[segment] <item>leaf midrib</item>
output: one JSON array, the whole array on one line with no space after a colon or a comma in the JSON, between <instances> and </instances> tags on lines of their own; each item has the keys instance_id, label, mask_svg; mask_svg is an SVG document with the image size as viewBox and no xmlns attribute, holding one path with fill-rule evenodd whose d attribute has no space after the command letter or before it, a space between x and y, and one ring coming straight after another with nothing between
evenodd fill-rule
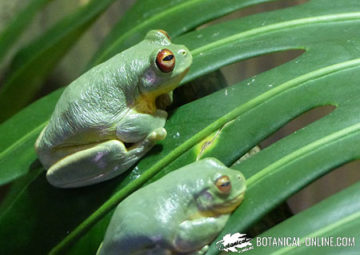
<instances>
[{"instance_id":1,"label":"leaf midrib","mask_svg":"<svg viewBox=\"0 0 360 255\"><path fill-rule=\"evenodd\" d=\"M356 213L351 214L346 217L339 220L329 225L325 226L314 232L308 234L307 236L300 239L300 243L303 243L306 237L312 237L321 236L334 229L338 228L355 220L359 218L360 218L360 212L356 212ZM279 248L281 249L272 253L270 254L272 255L278 255L286 253L290 250L294 249L297 246L287 246L289 247Z\"/></svg>"},{"instance_id":2,"label":"leaf midrib","mask_svg":"<svg viewBox=\"0 0 360 255\"><path fill-rule=\"evenodd\" d=\"M22 145L24 141L28 139L37 133L46 125L48 121L45 121L29 132L27 133L4 150L1 152L0 153L0 160L1 162L1 158L5 157L6 155L12 153L17 147Z\"/></svg>"},{"instance_id":3,"label":"leaf midrib","mask_svg":"<svg viewBox=\"0 0 360 255\"><path fill-rule=\"evenodd\" d=\"M333 15L327 15L317 16L309 18L296 19L284 22L277 23L249 30L239 33L233 35L207 44L192 51L193 57L200 54L205 51L208 51L212 49L217 48L218 49L221 45L228 44L235 41L247 38L253 36L281 30L287 28L303 25L328 22L346 21L356 19L360 19L360 12L353 12L351 13L344 13Z\"/></svg>"},{"instance_id":4,"label":"leaf midrib","mask_svg":"<svg viewBox=\"0 0 360 255\"><path fill-rule=\"evenodd\" d=\"M331 144L337 141L353 134L360 131L360 123L347 127L315 141L291 153L269 165L259 172L255 174L248 179L247 184L250 190L255 184L261 181L264 177L269 175L270 173L273 174L280 171L284 167L295 160L305 156L307 154L312 153L324 146Z\"/></svg>"}]
</instances>

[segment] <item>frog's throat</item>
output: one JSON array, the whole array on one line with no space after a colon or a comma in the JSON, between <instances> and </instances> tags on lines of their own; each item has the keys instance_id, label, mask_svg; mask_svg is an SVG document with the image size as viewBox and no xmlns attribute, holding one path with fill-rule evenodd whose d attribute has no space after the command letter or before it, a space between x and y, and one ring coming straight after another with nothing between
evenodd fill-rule
<instances>
[{"instance_id":1,"label":"frog's throat","mask_svg":"<svg viewBox=\"0 0 360 255\"><path fill-rule=\"evenodd\" d=\"M241 203L243 201L245 192L243 192L237 196L233 199L227 202L220 205L215 205L214 207L210 208L207 210L203 210L199 211L196 215L192 215L191 217L192 219L204 217L217 217L224 214L229 214L237 208Z\"/></svg>"},{"instance_id":2,"label":"frog's throat","mask_svg":"<svg viewBox=\"0 0 360 255\"><path fill-rule=\"evenodd\" d=\"M189 68L187 68L183 73L176 78L170 83L162 88L155 91L152 91L145 93L140 94L135 100L135 102L133 108L136 111L140 113L154 114L155 113L157 109L156 104L156 99L161 95L166 94L175 89L186 74L188 72Z\"/></svg>"},{"instance_id":3,"label":"frog's throat","mask_svg":"<svg viewBox=\"0 0 360 255\"><path fill-rule=\"evenodd\" d=\"M241 203L242 202L244 198L245 192L242 192L242 193L233 199L228 202L225 203L218 206L214 206L212 210L218 214L228 214L235 210Z\"/></svg>"},{"instance_id":4,"label":"frog's throat","mask_svg":"<svg viewBox=\"0 0 360 255\"><path fill-rule=\"evenodd\" d=\"M153 114L155 113L157 109L156 104L156 99L161 95L166 94L175 89L177 84L176 83L169 86L168 86L164 89L152 92L147 92L149 93L139 95L136 99L134 105L133 109L138 112L141 113Z\"/></svg>"}]
</instances>

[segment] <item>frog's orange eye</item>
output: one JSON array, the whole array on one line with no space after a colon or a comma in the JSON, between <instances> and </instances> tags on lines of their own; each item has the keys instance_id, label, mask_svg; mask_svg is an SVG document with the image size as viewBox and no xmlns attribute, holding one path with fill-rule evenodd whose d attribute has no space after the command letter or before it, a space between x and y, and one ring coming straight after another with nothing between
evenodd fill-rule
<instances>
[{"instance_id":1,"label":"frog's orange eye","mask_svg":"<svg viewBox=\"0 0 360 255\"><path fill-rule=\"evenodd\" d=\"M228 176L224 175L225 176L222 176L216 180L216 184L215 182L217 188L223 193L229 193L231 190L231 184L230 180Z\"/></svg>"},{"instance_id":2,"label":"frog's orange eye","mask_svg":"<svg viewBox=\"0 0 360 255\"><path fill-rule=\"evenodd\" d=\"M167 32L161 29L158 31L160 32L166 36L169 40L171 39Z\"/></svg>"},{"instance_id":3,"label":"frog's orange eye","mask_svg":"<svg viewBox=\"0 0 360 255\"><path fill-rule=\"evenodd\" d=\"M157 55L156 59L156 63L158 67L162 72L167 73L173 71L173 70L175 66L175 57L173 53L170 50L166 49L162 49Z\"/></svg>"}]
</instances>

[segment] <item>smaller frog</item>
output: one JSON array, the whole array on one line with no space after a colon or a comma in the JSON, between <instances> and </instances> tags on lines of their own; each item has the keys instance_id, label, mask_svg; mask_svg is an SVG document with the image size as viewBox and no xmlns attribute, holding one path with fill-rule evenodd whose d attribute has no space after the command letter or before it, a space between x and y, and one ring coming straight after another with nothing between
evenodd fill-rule
<instances>
[{"instance_id":1,"label":"smaller frog","mask_svg":"<svg viewBox=\"0 0 360 255\"><path fill-rule=\"evenodd\" d=\"M47 180L56 187L68 188L84 186L104 181L123 173L142 157L159 141L166 137L165 123L168 113L163 109L172 102L172 90L177 87L189 69L193 58L186 46L173 44L165 31L161 30L153 30L148 32L144 40L132 47L118 54L107 61L93 68L71 83L64 91L57 104L48 124L42 131L35 144L35 149L42 164L47 170Z\"/></svg>"},{"instance_id":2,"label":"smaller frog","mask_svg":"<svg viewBox=\"0 0 360 255\"><path fill-rule=\"evenodd\" d=\"M219 233L225 225L231 213L243 200L246 187L244 176L238 171L228 168L214 158L207 158L183 167L170 173L158 180L133 193L116 208L106 232L104 240L98 251L98 255L113 255L117 254L128 255L154 255L187 254L200 255L205 253L208 249L208 245Z\"/></svg>"}]
</instances>

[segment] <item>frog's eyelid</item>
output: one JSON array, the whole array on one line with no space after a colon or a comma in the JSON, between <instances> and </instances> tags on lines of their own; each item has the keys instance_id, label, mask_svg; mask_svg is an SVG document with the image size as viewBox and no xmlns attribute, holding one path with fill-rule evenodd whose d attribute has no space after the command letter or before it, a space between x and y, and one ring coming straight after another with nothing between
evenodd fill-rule
<instances>
[{"instance_id":1,"label":"frog's eyelid","mask_svg":"<svg viewBox=\"0 0 360 255\"><path fill-rule=\"evenodd\" d=\"M161 30L157 30L160 32L164 35L170 40L171 40L170 36L168 34L165 30L159 29Z\"/></svg>"},{"instance_id":2,"label":"frog's eyelid","mask_svg":"<svg viewBox=\"0 0 360 255\"><path fill-rule=\"evenodd\" d=\"M216 177L215 178L215 182L219 180L224 178L228 178L230 182L230 178L226 175L221 175Z\"/></svg>"}]
</instances>

